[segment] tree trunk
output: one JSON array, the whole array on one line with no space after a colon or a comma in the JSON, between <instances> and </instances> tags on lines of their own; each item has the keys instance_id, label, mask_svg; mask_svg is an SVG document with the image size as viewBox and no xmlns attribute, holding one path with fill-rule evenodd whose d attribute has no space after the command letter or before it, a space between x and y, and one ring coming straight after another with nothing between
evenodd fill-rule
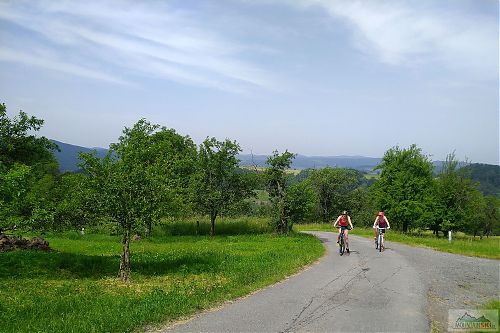
<instances>
[{"instance_id":1,"label":"tree trunk","mask_svg":"<svg viewBox=\"0 0 500 333\"><path fill-rule=\"evenodd\" d=\"M146 222L146 235L144 236L149 237L150 237L152 233L152 221L151 219L147 219Z\"/></svg>"},{"instance_id":2,"label":"tree trunk","mask_svg":"<svg viewBox=\"0 0 500 333\"><path fill-rule=\"evenodd\" d=\"M130 227L126 227L124 231L122 243L123 248L122 251L121 259L120 264L120 270L119 274L120 278L123 282L127 282L129 281L130 271L130 253L129 249L130 239L130 234L131 232Z\"/></svg>"},{"instance_id":3,"label":"tree trunk","mask_svg":"<svg viewBox=\"0 0 500 333\"><path fill-rule=\"evenodd\" d=\"M403 224L403 232L406 232L404 233L408 232L408 228L409 224L408 221L404 221Z\"/></svg>"},{"instance_id":4,"label":"tree trunk","mask_svg":"<svg viewBox=\"0 0 500 333\"><path fill-rule=\"evenodd\" d=\"M217 212L211 212L210 216L211 222L211 236L215 236L215 222L217 214Z\"/></svg>"}]
</instances>

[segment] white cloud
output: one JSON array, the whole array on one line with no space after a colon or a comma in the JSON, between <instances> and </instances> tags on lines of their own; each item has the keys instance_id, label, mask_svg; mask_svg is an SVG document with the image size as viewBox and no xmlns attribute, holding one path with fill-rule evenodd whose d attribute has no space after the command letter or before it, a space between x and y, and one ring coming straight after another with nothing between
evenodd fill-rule
<instances>
[{"instance_id":1,"label":"white cloud","mask_svg":"<svg viewBox=\"0 0 500 333\"><path fill-rule=\"evenodd\" d=\"M382 62L394 65L413 65L422 63L437 62L452 70L465 71L467 75L471 75L477 78L498 78L498 12L491 15L473 15L460 8L460 2L449 2L445 12L435 7L429 7L429 2L421 2L386 0L369 1L363 0L302 0L299 5L303 8L308 8L312 6L318 6L326 11L335 19L344 20L353 30L352 38L354 45L364 52L375 56Z\"/></svg>"},{"instance_id":2,"label":"white cloud","mask_svg":"<svg viewBox=\"0 0 500 333\"><path fill-rule=\"evenodd\" d=\"M5 61L22 63L40 67L87 78L121 84L129 84L128 82L119 78L91 69L62 62L47 56L47 52L43 52L46 54L39 53L36 55L31 54L21 51L16 51L4 49L0 49L0 60Z\"/></svg>"},{"instance_id":3,"label":"white cloud","mask_svg":"<svg viewBox=\"0 0 500 333\"><path fill-rule=\"evenodd\" d=\"M273 77L255 65L238 59L244 46L227 40L217 33L204 28L190 13L172 9L164 2L125 2L108 1L100 2L48 1L26 2L19 1L0 3L0 20L6 21L17 28L2 32L4 41L12 41L3 45L6 50L1 60L14 61L92 78L118 82L123 81L121 73L167 79L190 85L209 87L234 92L243 92L257 88L276 90L280 86ZM54 65L54 58L35 58L26 53L24 49L37 50L47 48L59 55L60 67ZM17 34L14 30L20 27L27 30L32 34ZM91 75L91 72L99 73L105 67L108 71L107 75ZM111 79L109 71L121 74ZM21 58L6 55L11 54L22 54Z\"/></svg>"}]
</instances>

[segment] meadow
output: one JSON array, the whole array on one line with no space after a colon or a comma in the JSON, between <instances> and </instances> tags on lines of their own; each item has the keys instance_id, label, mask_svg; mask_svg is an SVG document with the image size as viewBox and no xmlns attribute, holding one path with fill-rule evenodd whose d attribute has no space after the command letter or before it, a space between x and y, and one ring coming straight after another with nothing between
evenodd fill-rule
<instances>
[{"instance_id":1,"label":"meadow","mask_svg":"<svg viewBox=\"0 0 500 333\"><path fill-rule=\"evenodd\" d=\"M130 332L168 323L221 304L225 301L239 297L281 280L321 257L325 250L320 242L312 236L298 233L282 236L264 232L266 227L262 221L253 224L250 220L245 223L224 222L218 225L219 236L211 237L205 235L209 230L206 222L201 222L199 229L194 222L165 223L156 228L154 237L131 242L132 277L130 283L121 283L117 277L121 247L120 237L102 234L87 234L82 236L75 232L45 235L53 252L19 251L0 253L0 331L5 332ZM192 234L188 236L176 236L181 233Z\"/></svg>"},{"instance_id":2,"label":"meadow","mask_svg":"<svg viewBox=\"0 0 500 333\"><path fill-rule=\"evenodd\" d=\"M461 233L454 233L451 244L446 237L437 237L429 231L416 230L409 233L405 233L388 229L386 240L392 242L397 242L413 246L424 247L440 251L476 257L481 257L495 259L500 259L500 236L483 237L482 239ZM298 224L294 225L295 230L300 231L310 230L323 231L333 231L332 225L324 223L313 223L309 224ZM373 229L360 227L356 227L349 233L368 238L373 238Z\"/></svg>"}]
</instances>

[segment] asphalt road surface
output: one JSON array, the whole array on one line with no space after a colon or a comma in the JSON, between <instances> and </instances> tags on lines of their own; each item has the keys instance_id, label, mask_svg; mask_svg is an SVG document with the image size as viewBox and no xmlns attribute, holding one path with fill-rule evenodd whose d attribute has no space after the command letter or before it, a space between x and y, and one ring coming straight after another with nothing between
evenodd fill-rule
<instances>
[{"instance_id":1,"label":"asphalt road surface","mask_svg":"<svg viewBox=\"0 0 500 333\"><path fill-rule=\"evenodd\" d=\"M161 332L429 332L432 326L446 332L448 309L470 308L499 296L499 261L461 256L387 242L385 251L381 253L375 250L373 240L351 236L351 253L339 257L335 234L327 232L312 232L324 243L328 253L318 262L299 274L247 297L228 303L220 309L199 314L189 321L173 325Z\"/></svg>"}]
</instances>

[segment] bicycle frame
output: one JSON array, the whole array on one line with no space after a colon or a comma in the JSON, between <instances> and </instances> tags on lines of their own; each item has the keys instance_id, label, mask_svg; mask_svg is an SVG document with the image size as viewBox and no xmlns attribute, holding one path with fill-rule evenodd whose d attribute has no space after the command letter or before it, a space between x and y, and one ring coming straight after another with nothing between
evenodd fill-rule
<instances>
[{"instance_id":1,"label":"bicycle frame","mask_svg":"<svg viewBox=\"0 0 500 333\"><path fill-rule=\"evenodd\" d=\"M386 230L388 228L381 228L377 227L378 231L378 235L377 239L379 252L381 252L383 247L385 248L384 239L384 232L383 234L382 230Z\"/></svg>"},{"instance_id":2,"label":"bicycle frame","mask_svg":"<svg viewBox=\"0 0 500 333\"><path fill-rule=\"evenodd\" d=\"M344 231L346 230L341 229L339 240L339 252L341 256L344 254L345 250L345 242L344 235L345 237Z\"/></svg>"},{"instance_id":3,"label":"bicycle frame","mask_svg":"<svg viewBox=\"0 0 500 333\"><path fill-rule=\"evenodd\" d=\"M345 229L341 229L340 231L339 240L339 252L341 256L343 255L346 249L345 234ZM350 230L349 226L347 229ZM340 226L336 228L341 228Z\"/></svg>"}]
</instances>

